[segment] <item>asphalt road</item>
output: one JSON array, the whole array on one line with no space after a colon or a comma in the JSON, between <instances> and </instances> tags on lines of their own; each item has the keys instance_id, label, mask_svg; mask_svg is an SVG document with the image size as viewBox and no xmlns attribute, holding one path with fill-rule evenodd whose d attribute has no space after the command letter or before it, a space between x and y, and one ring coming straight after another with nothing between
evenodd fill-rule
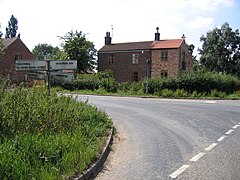
<instances>
[{"instance_id":1,"label":"asphalt road","mask_svg":"<svg viewBox=\"0 0 240 180\"><path fill-rule=\"evenodd\" d=\"M187 179L191 180L195 179L220 180L240 180L240 143L239 139L240 135L240 101L216 101L194 100L177 100L159 99L137 98L117 97L97 96L81 95L77 100L86 101L90 104L94 105L105 111L112 117L114 124L118 132L113 146L113 150L110 154L109 158L104 169L96 178L98 180L156 180Z\"/></svg>"}]
</instances>

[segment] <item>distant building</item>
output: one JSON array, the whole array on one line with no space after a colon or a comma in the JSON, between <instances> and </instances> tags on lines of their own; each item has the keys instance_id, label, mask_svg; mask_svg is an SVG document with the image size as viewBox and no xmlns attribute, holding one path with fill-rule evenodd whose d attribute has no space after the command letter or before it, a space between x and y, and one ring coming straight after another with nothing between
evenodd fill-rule
<instances>
[{"instance_id":1,"label":"distant building","mask_svg":"<svg viewBox=\"0 0 240 180\"><path fill-rule=\"evenodd\" d=\"M26 80L25 79L26 72L22 71L18 72L15 70L15 61L24 59L25 60L30 60L34 59L34 57L30 50L27 47L22 41L20 38L16 37L12 38L9 38L3 39L4 53L4 54L0 60L0 77L11 80L14 83L18 84Z\"/></svg>"},{"instance_id":2,"label":"distant building","mask_svg":"<svg viewBox=\"0 0 240 180\"><path fill-rule=\"evenodd\" d=\"M174 39L160 40L159 28L157 28L157 32L155 34L155 40L153 41L136 42L122 43L112 44L110 34L108 31L106 34L105 40L105 44L98 52L98 71L112 70L117 81L122 82L128 82L139 81L143 80L146 76L151 77L158 77L162 76L167 77L175 77L179 75L183 72L192 69L192 58L188 50L184 34L181 39Z\"/></svg>"}]
</instances>

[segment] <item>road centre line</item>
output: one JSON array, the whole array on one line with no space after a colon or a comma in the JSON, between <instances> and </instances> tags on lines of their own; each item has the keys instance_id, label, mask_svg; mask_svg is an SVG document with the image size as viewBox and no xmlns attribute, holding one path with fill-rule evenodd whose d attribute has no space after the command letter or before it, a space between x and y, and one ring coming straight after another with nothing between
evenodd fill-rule
<instances>
[{"instance_id":1,"label":"road centre line","mask_svg":"<svg viewBox=\"0 0 240 180\"><path fill-rule=\"evenodd\" d=\"M173 179L177 178L180 174L181 174L188 168L191 166L189 165L184 165L182 166L171 174L172 175L168 175ZM229 130L225 133L226 134L217 139L218 142L220 142L228 136L226 135L230 135L234 130L232 129L238 129L236 128L240 127L240 121L238 124L232 127L233 128ZM190 159L191 162L195 162L197 161L207 153L199 152L201 153L199 153ZM213 143L210 145L206 148L205 147L205 151L209 151L213 149L214 147L218 145L218 143Z\"/></svg>"},{"instance_id":2,"label":"road centre line","mask_svg":"<svg viewBox=\"0 0 240 180\"><path fill-rule=\"evenodd\" d=\"M239 127L240 125L238 124L233 127L231 128L235 129Z\"/></svg>"},{"instance_id":3,"label":"road centre line","mask_svg":"<svg viewBox=\"0 0 240 180\"><path fill-rule=\"evenodd\" d=\"M206 151L210 151L211 150L216 146L217 146L217 143L213 143L206 148L205 149Z\"/></svg>"},{"instance_id":4,"label":"road centre line","mask_svg":"<svg viewBox=\"0 0 240 180\"><path fill-rule=\"evenodd\" d=\"M178 169L175 171L170 175L169 176L174 179L175 178L176 178L187 169L190 165L184 165L182 166Z\"/></svg>"},{"instance_id":5,"label":"road centre line","mask_svg":"<svg viewBox=\"0 0 240 180\"><path fill-rule=\"evenodd\" d=\"M231 129L229 130L224 134L229 135L234 131L234 130Z\"/></svg>"},{"instance_id":6,"label":"road centre line","mask_svg":"<svg viewBox=\"0 0 240 180\"><path fill-rule=\"evenodd\" d=\"M200 152L200 153L191 158L190 161L194 162L198 161L201 157L205 155L205 153Z\"/></svg>"},{"instance_id":7,"label":"road centre line","mask_svg":"<svg viewBox=\"0 0 240 180\"><path fill-rule=\"evenodd\" d=\"M228 137L224 135L222 136L216 141L221 142L224 138Z\"/></svg>"}]
</instances>

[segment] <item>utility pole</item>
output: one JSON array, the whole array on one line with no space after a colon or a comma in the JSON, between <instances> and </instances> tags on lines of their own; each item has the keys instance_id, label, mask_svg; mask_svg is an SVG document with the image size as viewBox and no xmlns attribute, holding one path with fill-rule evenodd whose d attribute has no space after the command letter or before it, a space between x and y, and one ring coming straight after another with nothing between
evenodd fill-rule
<instances>
[{"instance_id":1,"label":"utility pole","mask_svg":"<svg viewBox=\"0 0 240 180\"><path fill-rule=\"evenodd\" d=\"M149 61L147 58L146 63L146 86L145 93L148 94L148 85L149 81L148 83L149 71Z\"/></svg>"}]
</instances>

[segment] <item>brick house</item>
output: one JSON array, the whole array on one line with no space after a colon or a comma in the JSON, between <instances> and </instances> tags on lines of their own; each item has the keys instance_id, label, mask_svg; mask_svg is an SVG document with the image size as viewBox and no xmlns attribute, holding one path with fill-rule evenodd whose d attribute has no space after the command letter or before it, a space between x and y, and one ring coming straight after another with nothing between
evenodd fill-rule
<instances>
[{"instance_id":1,"label":"brick house","mask_svg":"<svg viewBox=\"0 0 240 180\"><path fill-rule=\"evenodd\" d=\"M34 59L34 57L30 50L27 47L22 41L20 38L16 37L12 38L9 38L3 39L4 55L1 57L0 62L0 77L3 77L4 79L8 79L12 81L14 83L18 84L24 81L25 81L25 76L26 72L22 71L20 72L15 70L15 60L22 60L20 59L29 60Z\"/></svg>"},{"instance_id":2,"label":"brick house","mask_svg":"<svg viewBox=\"0 0 240 180\"><path fill-rule=\"evenodd\" d=\"M98 71L112 70L117 81L122 82L127 82L140 81L147 77L175 77L179 75L184 71L192 70L192 58L187 46L184 35L181 39L174 39L160 40L159 28L157 28L157 32L155 34L155 40L153 41L136 42L122 43L112 44L110 34L108 31L106 34L105 40L105 44L98 52Z\"/></svg>"}]
</instances>

